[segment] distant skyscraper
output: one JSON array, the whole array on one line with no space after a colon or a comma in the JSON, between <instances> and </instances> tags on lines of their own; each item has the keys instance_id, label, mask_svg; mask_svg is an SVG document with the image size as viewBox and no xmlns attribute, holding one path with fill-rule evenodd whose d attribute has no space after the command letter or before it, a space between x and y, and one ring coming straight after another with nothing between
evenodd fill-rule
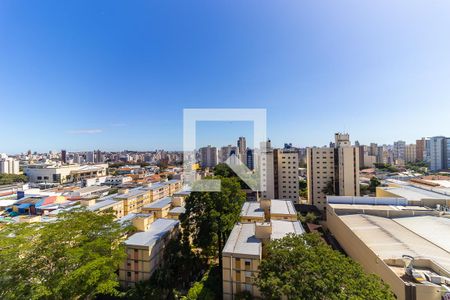
<instances>
[{"instance_id":1,"label":"distant skyscraper","mask_svg":"<svg viewBox=\"0 0 450 300\"><path fill-rule=\"evenodd\" d=\"M218 152L216 147L212 147L209 145L205 147L199 149L201 158L201 165L203 168L207 168L207 167L211 168L215 167L218 163Z\"/></svg>"},{"instance_id":2,"label":"distant skyscraper","mask_svg":"<svg viewBox=\"0 0 450 300\"><path fill-rule=\"evenodd\" d=\"M423 138L419 140L416 140L416 160L419 161L424 161L425 159L424 155L426 148L426 140L427 139Z\"/></svg>"},{"instance_id":3,"label":"distant skyscraper","mask_svg":"<svg viewBox=\"0 0 450 300\"><path fill-rule=\"evenodd\" d=\"M359 181L359 147L351 146L350 140L348 134L340 134L336 133L334 147L307 148L307 174L308 196L309 202L322 210L326 207L326 195L356 196L360 196Z\"/></svg>"},{"instance_id":4,"label":"distant skyscraper","mask_svg":"<svg viewBox=\"0 0 450 300\"><path fill-rule=\"evenodd\" d=\"M247 149L246 154L246 166L251 170L255 169L254 168L254 150L250 149Z\"/></svg>"},{"instance_id":5,"label":"distant skyscraper","mask_svg":"<svg viewBox=\"0 0 450 300\"><path fill-rule=\"evenodd\" d=\"M95 156L93 151L90 151L86 153L86 162L89 163L94 163L95 161Z\"/></svg>"},{"instance_id":6,"label":"distant skyscraper","mask_svg":"<svg viewBox=\"0 0 450 300\"><path fill-rule=\"evenodd\" d=\"M241 161L245 163L246 159L246 152L247 148L246 143L246 138L244 137L239 137L238 142L237 140L237 145L239 153L239 157L241 160Z\"/></svg>"},{"instance_id":7,"label":"distant skyscraper","mask_svg":"<svg viewBox=\"0 0 450 300\"><path fill-rule=\"evenodd\" d=\"M415 162L416 160L416 155L417 153L416 148L416 144L409 144L405 146L405 162Z\"/></svg>"},{"instance_id":8,"label":"distant skyscraper","mask_svg":"<svg viewBox=\"0 0 450 300\"><path fill-rule=\"evenodd\" d=\"M447 150L448 142L446 137L439 136L429 138L429 146L427 150L429 155L429 162L431 171L436 171L443 170L448 168L448 158L447 160L448 148Z\"/></svg>"},{"instance_id":9,"label":"distant skyscraper","mask_svg":"<svg viewBox=\"0 0 450 300\"><path fill-rule=\"evenodd\" d=\"M394 163L399 164L401 164L405 162L405 149L406 145L405 141L395 141L393 145L393 149Z\"/></svg>"},{"instance_id":10,"label":"distant skyscraper","mask_svg":"<svg viewBox=\"0 0 450 300\"><path fill-rule=\"evenodd\" d=\"M61 150L61 162L65 164L66 162L67 164L67 155L66 150Z\"/></svg>"}]
</instances>

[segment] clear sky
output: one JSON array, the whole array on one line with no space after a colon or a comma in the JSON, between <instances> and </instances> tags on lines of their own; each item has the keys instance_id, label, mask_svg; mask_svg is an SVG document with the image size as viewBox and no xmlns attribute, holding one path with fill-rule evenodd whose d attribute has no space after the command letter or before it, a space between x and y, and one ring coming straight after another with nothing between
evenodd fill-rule
<instances>
[{"instance_id":1,"label":"clear sky","mask_svg":"<svg viewBox=\"0 0 450 300\"><path fill-rule=\"evenodd\" d=\"M0 4L0 152L43 151L65 149L70 150L181 149L183 108L266 108L268 116L268 135L277 147L288 141L299 146L328 144L336 131L348 131L354 141L388 143L400 139L410 142L423 136L450 135L450 1L444 1L194 1L36 1L2 0ZM240 134L232 134L215 126L201 130L204 140L223 138L223 144L234 143Z\"/></svg>"}]
</instances>

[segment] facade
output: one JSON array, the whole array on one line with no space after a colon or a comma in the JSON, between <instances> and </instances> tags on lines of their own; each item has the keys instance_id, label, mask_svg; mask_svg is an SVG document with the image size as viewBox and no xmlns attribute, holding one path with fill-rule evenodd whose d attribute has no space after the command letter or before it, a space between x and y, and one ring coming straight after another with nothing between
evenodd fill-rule
<instances>
[{"instance_id":1,"label":"facade","mask_svg":"<svg viewBox=\"0 0 450 300\"><path fill-rule=\"evenodd\" d=\"M201 163L201 167L204 168L211 168L215 167L218 163L218 155L217 148L209 145L206 147L200 148Z\"/></svg>"},{"instance_id":2,"label":"facade","mask_svg":"<svg viewBox=\"0 0 450 300\"><path fill-rule=\"evenodd\" d=\"M238 142L237 140L237 144L239 155L239 157L244 164L246 163L246 149L247 151L246 138L244 137L239 137Z\"/></svg>"},{"instance_id":3,"label":"facade","mask_svg":"<svg viewBox=\"0 0 450 300\"><path fill-rule=\"evenodd\" d=\"M429 140L429 144L427 148L428 153L427 153L429 157L430 171L438 171L448 169L448 160L447 156L448 152L447 145L448 147L447 141L448 139L442 136L438 136L436 137L431 137Z\"/></svg>"},{"instance_id":4,"label":"facade","mask_svg":"<svg viewBox=\"0 0 450 300\"><path fill-rule=\"evenodd\" d=\"M338 204L330 203L327 207L327 226L347 254L353 259L360 263L366 272L377 274L387 284L388 284L398 300L439 300L448 297L450 289L450 248L447 240L441 237L450 235L450 220L436 215L437 212L423 207L411 206L400 206L394 198L390 204L386 199L384 205L373 205L359 204L357 199L356 204Z\"/></svg>"},{"instance_id":5,"label":"facade","mask_svg":"<svg viewBox=\"0 0 450 300\"><path fill-rule=\"evenodd\" d=\"M163 261L164 248L171 239L178 234L179 221L171 219L157 219L149 225L147 230L138 232L130 236L125 242L127 258L119 268L119 281L122 287L126 288L133 287L137 282L147 280L149 279L156 269L162 265Z\"/></svg>"},{"instance_id":6,"label":"facade","mask_svg":"<svg viewBox=\"0 0 450 300\"><path fill-rule=\"evenodd\" d=\"M246 152L246 165L250 170L254 170L254 150L250 149L247 149Z\"/></svg>"},{"instance_id":7,"label":"facade","mask_svg":"<svg viewBox=\"0 0 450 300\"><path fill-rule=\"evenodd\" d=\"M66 150L61 150L61 161L63 164L67 163L67 154Z\"/></svg>"},{"instance_id":8,"label":"facade","mask_svg":"<svg viewBox=\"0 0 450 300\"><path fill-rule=\"evenodd\" d=\"M393 149L394 163L397 164L403 164L405 161L405 153L406 143L403 141L397 141L393 143Z\"/></svg>"},{"instance_id":9,"label":"facade","mask_svg":"<svg viewBox=\"0 0 450 300\"><path fill-rule=\"evenodd\" d=\"M119 190L119 194L113 198L123 202L124 208L124 215L127 215L131 213L138 213L142 211L143 206L149 204L152 200L151 196L149 191L139 188L131 190L125 189Z\"/></svg>"},{"instance_id":10,"label":"facade","mask_svg":"<svg viewBox=\"0 0 450 300\"><path fill-rule=\"evenodd\" d=\"M298 203L299 199L299 164L298 151L295 149L285 149L275 149L273 154L274 164L274 187L275 195L274 195L276 199L288 199L294 202L294 203Z\"/></svg>"},{"instance_id":11,"label":"facade","mask_svg":"<svg viewBox=\"0 0 450 300\"><path fill-rule=\"evenodd\" d=\"M259 265L265 254L264 246L268 241L281 238L291 233L296 234L302 234L305 232L299 221L279 220L271 219L270 215L267 216L269 221L261 222L261 211L257 207L257 202L246 202L241 213L241 218L246 219L250 216L258 215L260 216L250 222L240 223L235 225L223 249L223 300L235 299L236 294L245 291L249 292L254 298L261 297L261 293L253 281L258 272ZM274 203L280 200L269 200L264 203L262 201L261 206L268 205L278 205ZM287 208L286 203L291 201L284 201L281 206ZM289 209L282 209L290 215Z\"/></svg>"},{"instance_id":12,"label":"facade","mask_svg":"<svg viewBox=\"0 0 450 300\"><path fill-rule=\"evenodd\" d=\"M424 161L424 153L426 149L426 140L427 139L423 138L419 140L416 140L416 160L419 161Z\"/></svg>"},{"instance_id":13,"label":"facade","mask_svg":"<svg viewBox=\"0 0 450 300\"><path fill-rule=\"evenodd\" d=\"M264 198L275 199L275 189L274 184L275 186L274 162L274 156L273 151L270 139L266 142L262 142L260 151L261 151L260 163L261 173L261 185L262 197Z\"/></svg>"},{"instance_id":14,"label":"facade","mask_svg":"<svg viewBox=\"0 0 450 300\"><path fill-rule=\"evenodd\" d=\"M319 148L307 148L307 173L308 195L309 203L316 206L320 210L324 210L326 206L326 198L327 194L332 194L344 196L359 196L360 192L359 187L359 147L351 146L348 135L336 134L334 148L325 147Z\"/></svg>"},{"instance_id":15,"label":"facade","mask_svg":"<svg viewBox=\"0 0 450 300\"><path fill-rule=\"evenodd\" d=\"M19 174L20 172L19 165L19 161L11 157L7 157L7 156L4 158L0 158L0 174Z\"/></svg>"},{"instance_id":16,"label":"facade","mask_svg":"<svg viewBox=\"0 0 450 300\"><path fill-rule=\"evenodd\" d=\"M107 172L108 164L86 165L73 164L71 165L55 165L37 164L35 165L30 165L25 168L24 172L27 176L30 182L35 183L50 183L59 184L77 181L87 178L106 176Z\"/></svg>"},{"instance_id":17,"label":"facade","mask_svg":"<svg viewBox=\"0 0 450 300\"><path fill-rule=\"evenodd\" d=\"M417 149L416 144L409 144L405 146L405 162L415 162L417 159Z\"/></svg>"}]
</instances>

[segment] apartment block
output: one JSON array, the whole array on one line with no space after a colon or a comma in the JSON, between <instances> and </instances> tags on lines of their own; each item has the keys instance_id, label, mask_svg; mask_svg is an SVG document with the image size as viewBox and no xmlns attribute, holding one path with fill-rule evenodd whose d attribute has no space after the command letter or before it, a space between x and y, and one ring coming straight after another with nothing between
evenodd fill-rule
<instances>
[{"instance_id":1,"label":"apartment block","mask_svg":"<svg viewBox=\"0 0 450 300\"><path fill-rule=\"evenodd\" d=\"M19 165L19 161L11 157L7 157L6 155L0 154L0 174L19 174L20 172Z\"/></svg>"},{"instance_id":2,"label":"apartment block","mask_svg":"<svg viewBox=\"0 0 450 300\"><path fill-rule=\"evenodd\" d=\"M171 219L160 219L152 220L149 216L148 225L140 228L145 230L138 232L130 236L124 243L126 248L127 258L119 268L119 281L122 287L127 288L132 287L138 282L148 280L151 276L163 263L164 248L171 239L178 234L179 221ZM144 219L141 224L145 224Z\"/></svg>"},{"instance_id":3,"label":"apartment block","mask_svg":"<svg viewBox=\"0 0 450 300\"><path fill-rule=\"evenodd\" d=\"M249 201L244 203L240 215L240 223L263 222L267 222L271 220L280 220L297 221L297 213L294 206L292 201L288 200L270 199L263 199L258 202Z\"/></svg>"},{"instance_id":4,"label":"apartment block","mask_svg":"<svg viewBox=\"0 0 450 300\"><path fill-rule=\"evenodd\" d=\"M405 146L405 162L407 163L411 162L415 162L417 158L417 154L416 145L414 144L409 144Z\"/></svg>"},{"instance_id":5,"label":"apartment block","mask_svg":"<svg viewBox=\"0 0 450 300\"><path fill-rule=\"evenodd\" d=\"M416 160L419 161L424 161L425 159L424 153L426 149L426 140L427 139L423 138L419 140L416 140Z\"/></svg>"},{"instance_id":6,"label":"apartment block","mask_svg":"<svg viewBox=\"0 0 450 300\"><path fill-rule=\"evenodd\" d=\"M326 206L326 198L327 194L351 196L359 196L360 192L359 187L359 147L351 146L348 134L335 134L335 140L334 147L307 148L307 171L308 199L310 204L314 205L321 210L324 210Z\"/></svg>"},{"instance_id":7,"label":"apartment block","mask_svg":"<svg viewBox=\"0 0 450 300\"><path fill-rule=\"evenodd\" d=\"M216 147L213 147L209 145L206 147L200 148L199 150L201 158L201 167L204 168L211 168L215 167L218 163L218 152Z\"/></svg>"},{"instance_id":8,"label":"apartment block","mask_svg":"<svg viewBox=\"0 0 450 300\"><path fill-rule=\"evenodd\" d=\"M290 233L297 234L302 234L305 232L299 221L270 220L270 222L258 223L239 223L235 225L227 241L223 250L223 300L235 299L236 294L245 291L249 292L255 299L261 297L261 293L254 283L254 279L258 272L258 268L265 255L265 246L269 241L281 238Z\"/></svg>"},{"instance_id":9,"label":"apartment block","mask_svg":"<svg viewBox=\"0 0 450 300\"><path fill-rule=\"evenodd\" d=\"M130 190L126 189L119 190L119 194L113 198L117 199L115 200L123 201L124 205L124 214L127 215L131 213L137 213L141 212L143 206L151 202L152 200L149 191L139 188Z\"/></svg>"}]
</instances>

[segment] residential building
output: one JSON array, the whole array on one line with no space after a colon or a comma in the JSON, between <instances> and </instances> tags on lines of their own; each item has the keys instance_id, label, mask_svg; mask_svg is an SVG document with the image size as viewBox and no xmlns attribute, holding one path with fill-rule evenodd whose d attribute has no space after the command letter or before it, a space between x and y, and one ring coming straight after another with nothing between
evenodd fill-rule
<instances>
[{"instance_id":1,"label":"residential building","mask_svg":"<svg viewBox=\"0 0 450 300\"><path fill-rule=\"evenodd\" d=\"M405 146L405 162L415 162L417 159L417 151L416 144L409 144Z\"/></svg>"},{"instance_id":2,"label":"residential building","mask_svg":"<svg viewBox=\"0 0 450 300\"><path fill-rule=\"evenodd\" d=\"M273 155L274 167L274 193L275 199L288 199L294 202L294 203L298 203L299 199L299 164L298 151L295 149L285 149L274 149Z\"/></svg>"},{"instance_id":3,"label":"residential building","mask_svg":"<svg viewBox=\"0 0 450 300\"><path fill-rule=\"evenodd\" d=\"M202 168L211 168L215 167L218 163L218 155L217 148L209 145L206 147L200 148L201 164Z\"/></svg>"},{"instance_id":4,"label":"residential building","mask_svg":"<svg viewBox=\"0 0 450 300\"><path fill-rule=\"evenodd\" d=\"M111 198L106 198L108 199L101 200L95 201L97 200L83 200L81 201L81 205L86 206L88 210L93 211L102 212L100 211L105 211L110 209L114 211L116 218L120 218L126 215L124 206L124 202L120 200L116 200Z\"/></svg>"},{"instance_id":5,"label":"residential building","mask_svg":"<svg viewBox=\"0 0 450 300\"><path fill-rule=\"evenodd\" d=\"M252 149L247 149L246 152L246 161L245 163L247 167L251 170L254 170L254 150Z\"/></svg>"},{"instance_id":6,"label":"residential building","mask_svg":"<svg viewBox=\"0 0 450 300\"><path fill-rule=\"evenodd\" d=\"M403 141L397 141L393 143L393 147L394 163L399 165L404 164L405 160L405 153L406 143Z\"/></svg>"},{"instance_id":7,"label":"residential building","mask_svg":"<svg viewBox=\"0 0 450 300\"><path fill-rule=\"evenodd\" d=\"M307 174L308 196L309 203L316 206L320 210L324 210L326 206L326 198L327 194L331 194L345 196L359 196L360 192L359 187L359 148L351 145L348 134L338 134L335 135L334 148L327 147L315 148L307 148Z\"/></svg>"},{"instance_id":8,"label":"residential building","mask_svg":"<svg viewBox=\"0 0 450 300\"><path fill-rule=\"evenodd\" d=\"M258 208L256 202L246 202L241 213L241 219L245 220L250 217L255 217L251 221L243 223L239 223L235 225L222 251L223 261L223 299L228 300L235 299L236 295L244 291L248 292L255 298L260 298L261 294L254 282L254 279L257 275L259 266L266 253L265 248L268 241L282 238L289 234L302 234L305 232L300 223L297 221L270 219L270 215L267 216L269 219L263 218L268 221L260 222L265 209L267 212L267 207ZM280 202L276 200L269 200L260 206L270 205L270 207L280 205L281 210L285 216L291 218L292 214L286 203L290 201ZM293 208L292 201L290 206Z\"/></svg>"},{"instance_id":9,"label":"residential building","mask_svg":"<svg viewBox=\"0 0 450 300\"><path fill-rule=\"evenodd\" d=\"M249 201L245 202L242 208L240 215L240 223L259 222L267 222L271 220L278 220L297 221L297 213L293 204L292 200L267 199L263 199L259 201Z\"/></svg>"},{"instance_id":10,"label":"residential building","mask_svg":"<svg viewBox=\"0 0 450 300\"><path fill-rule=\"evenodd\" d=\"M237 144L239 155L239 157L244 164L246 163L246 149L247 151L246 138L244 137L239 137L238 142L237 140Z\"/></svg>"},{"instance_id":11,"label":"residential building","mask_svg":"<svg viewBox=\"0 0 450 300\"><path fill-rule=\"evenodd\" d=\"M221 163L224 163L230 156L234 154L234 155L238 156L238 148L235 146L229 145L227 146L221 147L219 157Z\"/></svg>"},{"instance_id":12,"label":"residential building","mask_svg":"<svg viewBox=\"0 0 450 300\"><path fill-rule=\"evenodd\" d=\"M169 241L178 234L179 220L161 218L155 220L151 217L141 217L148 218L149 225L143 227L142 229L147 229L133 234L124 242L126 250L127 258L119 268L119 281L122 287L127 288L133 287L138 282L148 280L155 271L162 265L164 250ZM141 223L145 223L143 219Z\"/></svg>"},{"instance_id":13,"label":"residential building","mask_svg":"<svg viewBox=\"0 0 450 300\"><path fill-rule=\"evenodd\" d=\"M67 154L66 150L61 150L61 161L63 164L67 163Z\"/></svg>"},{"instance_id":14,"label":"residential building","mask_svg":"<svg viewBox=\"0 0 450 300\"><path fill-rule=\"evenodd\" d=\"M419 161L423 161L425 160L424 153L426 149L426 140L427 139L423 138L419 140L416 140L416 160Z\"/></svg>"},{"instance_id":15,"label":"residential building","mask_svg":"<svg viewBox=\"0 0 450 300\"><path fill-rule=\"evenodd\" d=\"M263 198L274 199L275 197L275 188L274 160L273 148L272 148L270 139L266 142L262 142L260 148L261 154L259 158L260 162L261 174L261 189Z\"/></svg>"},{"instance_id":16,"label":"residential building","mask_svg":"<svg viewBox=\"0 0 450 300\"><path fill-rule=\"evenodd\" d=\"M0 159L0 174L18 174L20 173L19 164L19 160L17 160L11 157L7 157L6 155L2 155Z\"/></svg>"},{"instance_id":17,"label":"residential building","mask_svg":"<svg viewBox=\"0 0 450 300\"><path fill-rule=\"evenodd\" d=\"M438 171L448 169L447 152L448 152L447 145L447 139L443 136L437 136L429 138L429 143L427 148L428 154L429 159L430 171Z\"/></svg>"},{"instance_id":18,"label":"residential building","mask_svg":"<svg viewBox=\"0 0 450 300\"><path fill-rule=\"evenodd\" d=\"M124 209L124 215L127 215L131 213L138 213L142 211L143 206L149 204L153 200L149 191L145 189L140 188L136 188L131 190L127 189L121 189L118 194L114 197L116 200L123 201Z\"/></svg>"}]
</instances>

